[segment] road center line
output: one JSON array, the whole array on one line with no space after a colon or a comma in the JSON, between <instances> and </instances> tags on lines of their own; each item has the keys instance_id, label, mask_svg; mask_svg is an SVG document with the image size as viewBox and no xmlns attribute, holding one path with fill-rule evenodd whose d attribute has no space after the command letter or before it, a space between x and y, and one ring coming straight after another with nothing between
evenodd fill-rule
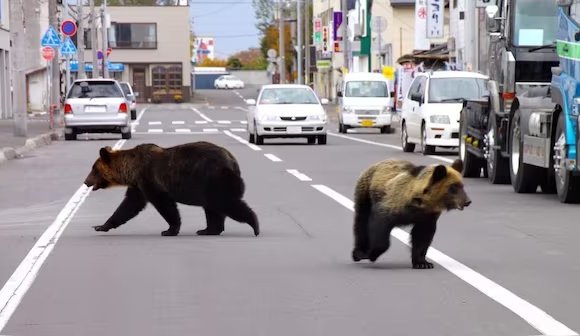
<instances>
[{"instance_id":1,"label":"road center line","mask_svg":"<svg viewBox=\"0 0 580 336\"><path fill-rule=\"evenodd\" d=\"M332 132L327 132L327 134L333 136L342 138L367 144L384 147L398 150L402 151L402 147L397 146L389 144L381 143L373 141L358 138L346 135L337 134ZM435 155L426 155L424 156L432 158L445 162L452 163L453 159Z\"/></svg>"},{"instance_id":2,"label":"road center line","mask_svg":"<svg viewBox=\"0 0 580 336\"><path fill-rule=\"evenodd\" d=\"M233 138L239 142L246 145L252 149L256 151L258 151L262 150L261 148L253 144L252 144L238 136L234 134L229 131L225 130L224 133L225 134Z\"/></svg>"},{"instance_id":3,"label":"road center line","mask_svg":"<svg viewBox=\"0 0 580 336\"><path fill-rule=\"evenodd\" d=\"M92 189L89 188L82 184L69 200L59 213L54 221L36 242L32 248L5 284L0 291L0 332L2 331L36 278L41 267L55 246L60 237L80 207L89 195ZM125 144L126 140L119 140L113 147L113 149L119 149Z\"/></svg>"},{"instance_id":4,"label":"road center line","mask_svg":"<svg viewBox=\"0 0 580 336\"><path fill-rule=\"evenodd\" d=\"M537 307L519 297L510 291L475 271L463 264L430 246L427 256L434 261L462 280L505 307L523 319L529 324L544 335L549 335L574 336L578 334ZM311 186L334 200L349 210L354 212L354 203L348 198L328 187L324 185L314 184ZM407 232L399 228L395 228L391 235L409 247L410 236Z\"/></svg>"},{"instance_id":5,"label":"road center line","mask_svg":"<svg viewBox=\"0 0 580 336\"><path fill-rule=\"evenodd\" d=\"M312 181L312 179L311 178L295 169L287 169L287 172L299 179L301 181Z\"/></svg>"},{"instance_id":6,"label":"road center line","mask_svg":"<svg viewBox=\"0 0 580 336\"><path fill-rule=\"evenodd\" d=\"M281 162L282 160L273 154L267 153L268 154L264 154L264 156L274 162Z\"/></svg>"},{"instance_id":7,"label":"road center line","mask_svg":"<svg viewBox=\"0 0 580 336\"><path fill-rule=\"evenodd\" d=\"M208 117L196 108L194 107L190 107L192 111L193 111L199 115L202 118L206 121L209 122L213 122L213 120Z\"/></svg>"}]
</instances>

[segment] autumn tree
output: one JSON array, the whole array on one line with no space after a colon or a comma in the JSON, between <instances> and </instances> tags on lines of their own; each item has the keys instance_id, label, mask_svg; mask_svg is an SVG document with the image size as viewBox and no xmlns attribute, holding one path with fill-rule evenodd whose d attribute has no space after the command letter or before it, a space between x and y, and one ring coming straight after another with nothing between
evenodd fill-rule
<instances>
[{"instance_id":1,"label":"autumn tree","mask_svg":"<svg viewBox=\"0 0 580 336\"><path fill-rule=\"evenodd\" d=\"M279 52L279 30L277 26L270 26L266 31L260 43L260 48L263 56L267 58L267 52L269 49L273 49ZM284 36L286 73L291 73L294 56L294 47L292 44L291 31L289 25L285 25L285 36Z\"/></svg>"},{"instance_id":2,"label":"autumn tree","mask_svg":"<svg viewBox=\"0 0 580 336\"><path fill-rule=\"evenodd\" d=\"M226 67L227 65L227 61L225 60L219 59L215 59L205 58L195 66L200 67Z\"/></svg>"},{"instance_id":3,"label":"autumn tree","mask_svg":"<svg viewBox=\"0 0 580 336\"><path fill-rule=\"evenodd\" d=\"M261 48L250 48L247 50L241 51L231 55L231 58L235 58L239 59L243 69L248 70L264 70L267 66L267 62L260 49Z\"/></svg>"}]
</instances>

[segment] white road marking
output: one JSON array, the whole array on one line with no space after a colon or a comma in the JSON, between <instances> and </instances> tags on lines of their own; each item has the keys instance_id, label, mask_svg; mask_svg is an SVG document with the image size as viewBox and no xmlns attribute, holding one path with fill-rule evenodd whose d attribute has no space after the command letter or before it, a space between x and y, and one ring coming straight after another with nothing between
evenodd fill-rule
<instances>
[{"instance_id":1,"label":"white road marking","mask_svg":"<svg viewBox=\"0 0 580 336\"><path fill-rule=\"evenodd\" d=\"M204 127L203 132L218 132L218 129L214 128L205 128Z\"/></svg>"},{"instance_id":2,"label":"white road marking","mask_svg":"<svg viewBox=\"0 0 580 336\"><path fill-rule=\"evenodd\" d=\"M181 133L189 133L192 131L188 128L179 128L174 130L176 131L174 132Z\"/></svg>"},{"instance_id":3,"label":"white road marking","mask_svg":"<svg viewBox=\"0 0 580 336\"><path fill-rule=\"evenodd\" d=\"M231 131L236 132L245 132L248 131L244 128L230 128Z\"/></svg>"},{"instance_id":4,"label":"white road marking","mask_svg":"<svg viewBox=\"0 0 580 336\"><path fill-rule=\"evenodd\" d=\"M149 121L148 124L151 125L160 125L163 123L160 121Z\"/></svg>"},{"instance_id":5,"label":"white road marking","mask_svg":"<svg viewBox=\"0 0 580 336\"><path fill-rule=\"evenodd\" d=\"M209 109L214 109L217 107L213 106L208 106Z\"/></svg>"},{"instance_id":6,"label":"white road marking","mask_svg":"<svg viewBox=\"0 0 580 336\"><path fill-rule=\"evenodd\" d=\"M434 248L430 247L426 256L481 292L513 312L524 320L533 327L545 335L578 335L577 333L553 318L545 312L489 279L456 260L455 260ZM350 210L354 212L354 205L353 201L330 188L324 185L314 184L311 186ZM392 231L391 235L409 247L410 235L402 229L396 228Z\"/></svg>"},{"instance_id":7,"label":"white road marking","mask_svg":"<svg viewBox=\"0 0 580 336\"><path fill-rule=\"evenodd\" d=\"M202 118L206 121L209 122L213 122L213 120L208 117L196 108L194 107L189 107Z\"/></svg>"},{"instance_id":8,"label":"white road marking","mask_svg":"<svg viewBox=\"0 0 580 336\"><path fill-rule=\"evenodd\" d=\"M225 106L221 106L220 108L225 110L226 109L229 107Z\"/></svg>"},{"instance_id":9,"label":"white road marking","mask_svg":"<svg viewBox=\"0 0 580 336\"><path fill-rule=\"evenodd\" d=\"M54 221L36 242L32 248L5 284L0 291L0 332L4 328L22 300L24 296L36 278L41 267L55 246L63 232L69 224L75 214L89 195L92 189L88 188L83 183L73 195L59 213ZM119 140L112 148L116 150L119 149L125 144L126 140Z\"/></svg>"},{"instance_id":10,"label":"white road marking","mask_svg":"<svg viewBox=\"0 0 580 336\"><path fill-rule=\"evenodd\" d=\"M172 124L175 125L181 125L185 124L185 121L172 121Z\"/></svg>"},{"instance_id":11,"label":"white road marking","mask_svg":"<svg viewBox=\"0 0 580 336\"><path fill-rule=\"evenodd\" d=\"M229 131L225 130L224 133L225 134L233 138L239 142L246 145L252 149L256 151L258 151L262 150L261 148L256 145L252 144L247 141L236 135L235 135Z\"/></svg>"},{"instance_id":12,"label":"white road marking","mask_svg":"<svg viewBox=\"0 0 580 336\"><path fill-rule=\"evenodd\" d=\"M235 109L238 109L244 111L248 111L248 109L240 106L235 106Z\"/></svg>"},{"instance_id":13,"label":"white road marking","mask_svg":"<svg viewBox=\"0 0 580 336\"><path fill-rule=\"evenodd\" d=\"M338 134L331 132L327 132L328 134L329 135L342 138L348 139L350 140L368 144L378 146L394 149L402 151L402 147L389 144L381 143L373 141L367 140L345 135ZM435 155L426 155L426 157L434 158L435 159L446 162L451 163L455 160L448 158Z\"/></svg>"},{"instance_id":14,"label":"white road marking","mask_svg":"<svg viewBox=\"0 0 580 336\"><path fill-rule=\"evenodd\" d=\"M245 120L241 120L240 123L243 124L247 124L247 121Z\"/></svg>"},{"instance_id":15,"label":"white road marking","mask_svg":"<svg viewBox=\"0 0 580 336\"><path fill-rule=\"evenodd\" d=\"M301 173L297 170L293 169L287 169L287 172L299 179L301 181L312 181L312 179L306 175Z\"/></svg>"},{"instance_id":16,"label":"white road marking","mask_svg":"<svg viewBox=\"0 0 580 336\"><path fill-rule=\"evenodd\" d=\"M187 133L185 132L169 132L157 133L155 134L164 135L183 135L187 134L192 135L206 135L219 134L219 132L210 132L192 131ZM133 134L141 134L145 135L147 134L151 135L153 133L143 132L136 132Z\"/></svg>"},{"instance_id":17,"label":"white road marking","mask_svg":"<svg viewBox=\"0 0 580 336\"><path fill-rule=\"evenodd\" d=\"M148 133L163 133L163 129L148 129Z\"/></svg>"},{"instance_id":18,"label":"white road marking","mask_svg":"<svg viewBox=\"0 0 580 336\"><path fill-rule=\"evenodd\" d=\"M231 124L231 121L227 120L220 120L219 119L218 124Z\"/></svg>"},{"instance_id":19,"label":"white road marking","mask_svg":"<svg viewBox=\"0 0 580 336\"><path fill-rule=\"evenodd\" d=\"M272 154L267 153L263 155L272 161L275 162L281 162L282 160L273 154Z\"/></svg>"},{"instance_id":20,"label":"white road marking","mask_svg":"<svg viewBox=\"0 0 580 336\"><path fill-rule=\"evenodd\" d=\"M195 121L195 124L206 124L209 122L207 121Z\"/></svg>"}]
</instances>

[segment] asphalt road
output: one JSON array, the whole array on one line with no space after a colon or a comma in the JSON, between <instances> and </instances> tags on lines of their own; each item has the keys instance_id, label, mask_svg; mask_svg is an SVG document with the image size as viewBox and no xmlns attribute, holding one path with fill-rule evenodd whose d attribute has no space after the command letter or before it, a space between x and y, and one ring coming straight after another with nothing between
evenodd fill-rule
<instances>
[{"instance_id":1,"label":"asphalt road","mask_svg":"<svg viewBox=\"0 0 580 336\"><path fill-rule=\"evenodd\" d=\"M466 189L474 203L464 211L443 214L429 257L436 263L433 270L412 270L405 231L395 231L391 249L374 264L352 262L352 196L356 179L368 165L385 158L403 158L419 163L451 162L457 153L446 153L431 157L400 151L399 133L381 134L371 131L339 135L334 120L327 145L307 145L303 139L274 139L260 146L248 146L245 128L245 106L242 98L255 98L256 87L240 90L202 92L198 104L152 105L142 109L131 140L121 142L118 135L80 136L77 142L62 142L42 148L25 158L9 162L0 168L0 282L6 284L0 291L0 335L464 335L576 335L579 330L580 283L578 206L560 204L554 195L517 195L509 186L494 186L481 179L466 179ZM246 199L261 219L261 236L254 237L249 226L226 219L226 230L220 237L199 237L194 232L206 225L202 209L180 205L183 223L179 237L161 237L167 225L152 206L121 228L105 233L94 232L90 226L104 223L124 196L122 188L87 193L81 185L101 147L107 145L128 148L144 142L167 146L204 139L226 147L238 158L247 187Z\"/></svg>"}]
</instances>

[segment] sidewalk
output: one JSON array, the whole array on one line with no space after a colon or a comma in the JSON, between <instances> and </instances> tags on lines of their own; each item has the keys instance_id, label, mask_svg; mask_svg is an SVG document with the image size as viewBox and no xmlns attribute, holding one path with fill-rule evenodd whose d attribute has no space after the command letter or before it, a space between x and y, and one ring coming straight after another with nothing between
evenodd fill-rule
<instances>
[{"instance_id":1,"label":"sidewalk","mask_svg":"<svg viewBox=\"0 0 580 336\"><path fill-rule=\"evenodd\" d=\"M49 121L48 114L38 115L33 115L29 114L27 124L27 137L18 137L14 135L14 123L13 119L0 119L0 164L7 160L17 158L26 153L36 148L51 144L53 141L58 140L63 137L63 130L55 121L55 128L49 129Z\"/></svg>"}]
</instances>

